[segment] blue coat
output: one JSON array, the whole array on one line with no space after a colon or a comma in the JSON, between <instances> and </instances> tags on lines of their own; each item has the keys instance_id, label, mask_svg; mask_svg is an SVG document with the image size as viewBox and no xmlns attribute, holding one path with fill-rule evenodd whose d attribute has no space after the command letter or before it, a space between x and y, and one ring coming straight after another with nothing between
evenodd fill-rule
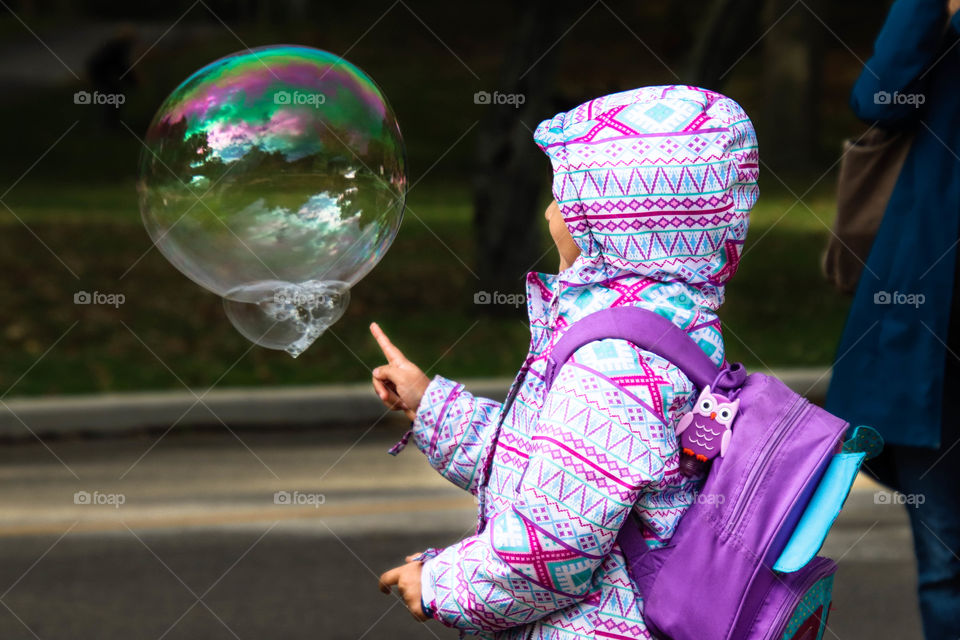
<instances>
[{"instance_id":1,"label":"blue coat","mask_svg":"<svg viewBox=\"0 0 960 640\"><path fill-rule=\"evenodd\" d=\"M874 52L854 86L850 106L862 121L890 129L911 128L917 135L895 187L853 301L837 353L827 401L827 409L853 423L876 427L888 443L936 448L941 444L941 411L950 309L955 289L954 275L960 208L960 12L948 20L945 0L896 0L876 41Z\"/></svg>"}]
</instances>

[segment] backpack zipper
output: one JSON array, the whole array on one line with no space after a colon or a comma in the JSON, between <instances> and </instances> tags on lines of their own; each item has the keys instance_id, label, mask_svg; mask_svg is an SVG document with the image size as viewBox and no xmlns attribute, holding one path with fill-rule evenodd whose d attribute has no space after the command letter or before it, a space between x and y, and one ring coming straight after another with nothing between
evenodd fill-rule
<instances>
[{"instance_id":1,"label":"backpack zipper","mask_svg":"<svg viewBox=\"0 0 960 640\"><path fill-rule=\"evenodd\" d=\"M798 421L811 405L806 399L799 396L761 452L761 459L751 470L745 483L744 490L738 498L733 511L728 520L727 532L733 533L742 520L745 509L757 491L762 478L770 461L772 454L785 438L794 424Z\"/></svg>"}]
</instances>

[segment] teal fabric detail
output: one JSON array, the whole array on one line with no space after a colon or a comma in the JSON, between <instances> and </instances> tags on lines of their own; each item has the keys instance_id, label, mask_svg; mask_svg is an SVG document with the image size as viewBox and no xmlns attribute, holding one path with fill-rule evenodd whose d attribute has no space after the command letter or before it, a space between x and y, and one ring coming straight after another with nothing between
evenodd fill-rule
<instances>
[{"instance_id":1,"label":"teal fabric detail","mask_svg":"<svg viewBox=\"0 0 960 640\"><path fill-rule=\"evenodd\" d=\"M649 109L645 112L647 116L659 122L663 122L666 119L674 114L674 110L659 102L655 107Z\"/></svg>"},{"instance_id":2,"label":"teal fabric detail","mask_svg":"<svg viewBox=\"0 0 960 640\"><path fill-rule=\"evenodd\" d=\"M883 439L877 431L870 427L862 425L861 426L851 427L843 444L843 450L845 453L864 452L867 460L877 456L881 451L884 444Z\"/></svg>"},{"instance_id":3,"label":"teal fabric detail","mask_svg":"<svg viewBox=\"0 0 960 640\"><path fill-rule=\"evenodd\" d=\"M608 341L597 341L593 346L593 350L596 357L600 359L606 359L617 358L618 354L615 346Z\"/></svg>"},{"instance_id":4,"label":"teal fabric detail","mask_svg":"<svg viewBox=\"0 0 960 640\"><path fill-rule=\"evenodd\" d=\"M590 305L594 298L593 294L590 291L586 290L575 298L574 303L578 308L583 309Z\"/></svg>"},{"instance_id":5,"label":"teal fabric detail","mask_svg":"<svg viewBox=\"0 0 960 640\"><path fill-rule=\"evenodd\" d=\"M830 528L838 515L848 494L862 462L867 455L863 452L835 454L787 544L774 566L774 570L787 573L798 570L807 564L815 555L822 545Z\"/></svg>"},{"instance_id":6,"label":"teal fabric detail","mask_svg":"<svg viewBox=\"0 0 960 640\"><path fill-rule=\"evenodd\" d=\"M808 590L795 610L780 640L793 640L796 633L809 617L815 613L818 608L822 607L820 628L814 640L821 640L825 631L828 614L831 601L834 576L830 575L823 578L816 583Z\"/></svg>"},{"instance_id":7,"label":"teal fabric detail","mask_svg":"<svg viewBox=\"0 0 960 640\"><path fill-rule=\"evenodd\" d=\"M702 340L698 340L697 343L701 348L708 356L712 356L716 349L716 346L708 342Z\"/></svg>"},{"instance_id":8,"label":"teal fabric detail","mask_svg":"<svg viewBox=\"0 0 960 640\"><path fill-rule=\"evenodd\" d=\"M693 309L694 305L694 301L688 296L684 294L681 294L671 299L669 301L679 308L686 309Z\"/></svg>"}]
</instances>

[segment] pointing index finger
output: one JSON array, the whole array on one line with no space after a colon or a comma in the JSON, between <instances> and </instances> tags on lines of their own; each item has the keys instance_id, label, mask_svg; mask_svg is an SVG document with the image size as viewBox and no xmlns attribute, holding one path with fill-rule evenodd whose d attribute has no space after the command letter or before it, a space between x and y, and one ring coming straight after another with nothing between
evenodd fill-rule
<instances>
[{"instance_id":1,"label":"pointing index finger","mask_svg":"<svg viewBox=\"0 0 960 640\"><path fill-rule=\"evenodd\" d=\"M396 347L392 343L376 322L370 324L370 330L388 361L392 364L404 360L402 352Z\"/></svg>"}]
</instances>

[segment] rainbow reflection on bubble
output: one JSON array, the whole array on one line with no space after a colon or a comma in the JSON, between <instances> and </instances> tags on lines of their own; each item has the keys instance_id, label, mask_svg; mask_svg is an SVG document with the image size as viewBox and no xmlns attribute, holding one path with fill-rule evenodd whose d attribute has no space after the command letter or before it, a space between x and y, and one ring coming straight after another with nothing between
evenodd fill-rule
<instances>
[{"instance_id":1,"label":"rainbow reflection on bubble","mask_svg":"<svg viewBox=\"0 0 960 640\"><path fill-rule=\"evenodd\" d=\"M363 71L332 53L307 47L282 45L263 47L226 56L197 71L174 90L159 109L148 130L141 156L138 189L143 221L153 241L169 261L191 279L224 298L227 315L241 333L258 344L298 355L345 311L350 288L377 264L393 241L402 218L407 181L402 138L393 111L379 88Z\"/></svg>"}]
</instances>

